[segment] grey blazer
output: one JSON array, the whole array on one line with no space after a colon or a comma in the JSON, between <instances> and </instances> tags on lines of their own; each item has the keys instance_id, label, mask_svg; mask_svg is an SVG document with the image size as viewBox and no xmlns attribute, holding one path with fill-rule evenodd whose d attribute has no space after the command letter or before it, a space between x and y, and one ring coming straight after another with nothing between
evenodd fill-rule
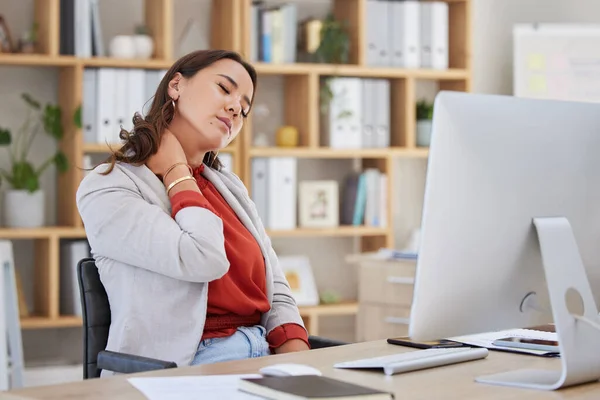
<instances>
[{"instance_id":1,"label":"grey blazer","mask_svg":"<svg viewBox=\"0 0 600 400\"><path fill-rule=\"evenodd\" d=\"M172 219L170 202L163 184L146 166L134 166L118 163L109 175L98 174L106 165L99 165L83 179L77 191L77 204L100 276L108 295L111 309L111 321L107 350L173 361L181 366L190 365L202 335L206 316L208 284L224 275L230 266L225 253L222 220L210 211L200 207L185 207ZM216 171L207 167L202 173L219 191L257 241L264 256L266 268L267 295L271 305L270 311L263 315L261 322L268 332L281 324L294 323L304 326L290 289L268 237L245 187L237 176L227 171ZM101 376L112 374L104 371Z\"/></svg>"}]
</instances>

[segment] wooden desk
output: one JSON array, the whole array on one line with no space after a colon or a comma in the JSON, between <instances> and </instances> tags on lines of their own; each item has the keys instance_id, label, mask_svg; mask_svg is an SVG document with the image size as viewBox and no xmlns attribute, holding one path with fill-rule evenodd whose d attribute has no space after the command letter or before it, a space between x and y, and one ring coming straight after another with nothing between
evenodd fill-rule
<instances>
[{"instance_id":1,"label":"wooden desk","mask_svg":"<svg viewBox=\"0 0 600 400\"><path fill-rule=\"evenodd\" d=\"M331 368L335 362L384 355L402 351L417 351L404 347L390 345L383 341L375 341L290 354L275 355L258 359L181 368L139 374L135 376L204 375L238 373L257 373L262 366L283 362L303 363L320 369L324 375L339 379L394 392L397 399L458 399L462 400L475 399L497 400L502 399L600 399L600 382L551 392L511 388L480 384L473 381L476 376L520 368L532 368L547 369L560 368L560 360L491 351L486 359L413 372L387 377L381 372L369 372L337 369ZM95 379L73 383L17 390L1 395L0 399L20 400L33 399L82 399L86 400L105 399L117 400L128 399L144 400L143 396L128 383L126 375L107 378Z\"/></svg>"}]
</instances>

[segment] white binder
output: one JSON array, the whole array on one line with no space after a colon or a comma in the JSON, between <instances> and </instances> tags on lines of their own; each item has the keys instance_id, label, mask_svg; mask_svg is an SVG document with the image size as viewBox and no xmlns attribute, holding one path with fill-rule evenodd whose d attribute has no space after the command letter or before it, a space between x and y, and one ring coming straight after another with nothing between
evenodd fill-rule
<instances>
[{"instance_id":1,"label":"white binder","mask_svg":"<svg viewBox=\"0 0 600 400\"><path fill-rule=\"evenodd\" d=\"M122 128L128 129L128 108L129 104L128 93L129 86L127 81L128 77L127 69L119 69L115 69L115 78L113 82L114 92L113 109L115 124L115 128L112 133L109 143L118 143L121 141L119 135Z\"/></svg>"},{"instance_id":2,"label":"white binder","mask_svg":"<svg viewBox=\"0 0 600 400\"><path fill-rule=\"evenodd\" d=\"M330 102L329 114L327 118L328 122L325 133L328 137L325 138L325 143L328 143L331 148L362 148L362 143L363 129L362 104L363 84L361 78L349 77L342 78L332 78L330 81L330 88L333 94L333 97Z\"/></svg>"},{"instance_id":3,"label":"white binder","mask_svg":"<svg viewBox=\"0 0 600 400\"><path fill-rule=\"evenodd\" d=\"M388 14L390 6L389 2L371 0L366 2L366 37L367 41L366 62L367 66L391 66L391 39L389 33L389 27Z\"/></svg>"},{"instance_id":4,"label":"white binder","mask_svg":"<svg viewBox=\"0 0 600 400\"><path fill-rule=\"evenodd\" d=\"M449 33L448 8L448 4L444 2L425 2L421 4L421 35L422 45L421 62L423 68L442 69L448 69L449 63L448 47Z\"/></svg>"},{"instance_id":5,"label":"white binder","mask_svg":"<svg viewBox=\"0 0 600 400\"><path fill-rule=\"evenodd\" d=\"M371 148L375 147L375 140L374 140L376 120L375 121L376 105L375 99L376 95L376 80L374 79L366 78L362 80L362 144L362 148Z\"/></svg>"},{"instance_id":6,"label":"white binder","mask_svg":"<svg viewBox=\"0 0 600 400\"><path fill-rule=\"evenodd\" d=\"M420 3L417 1L390 2L390 11L388 16L389 30L391 37L390 41L392 49L391 56L391 64L396 67L407 68L419 68L421 63L420 28L421 24L420 19Z\"/></svg>"},{"instance_id":7,"label":"white binder","mask_svg":"<svg viewBox=\"0 0 600 400\"><path fill-rule=\"evenodd\" d=\"M297 224L297 159L290 157L273 157L268 159L268 206L268 214L269 228L275 230L291 230L296 228Z\"/></svg>"},{"instance_id":8,"label":"white binder","mask_svg":"<svg viewBox=\"0 0 600 400\"><path fill-rule=\"evenodd\" d=\"M374 85L374 116L375 128L373 136L373 147L382 148L390 147L390 106L391 102L390 81L386 79L376 79Z\"/></svg>"},{"instance_id":9,"label":"white binder","mask_svg":"<svg viewBox=\"0 0 600 400\"><path fill-rule=\"evenodd\" d=\"M12 242L8 240L0 240L0 294L0 331L2 335L0 342L0 391L23 387L24 360L18 304L18 298L14 258L12 246Z\"/></svg>"},{"instance_id":10,"label":"white binder","mask_svg":"<svg viewBox=\"0 0 600 400\"><path fill-rule=\"evenodd\" d=\"M251 197L257 209L258 214L265 228L269 228L268 210L269 186L268 188L269 169L268 158L252 158L251 179L252 183L251 188Z\"/></svg>"},{"instance_id":11,"label":"white binder","mask_svg":"<svg viewBox=\"0 0 600 400\"><path fill-rule=\"evenodd\" d=\"M142 109L146 100L144 87L145 83L145 71L142 69L127 69L128 100L127 111L124 127L130 132L133 128L133 117L136 112L142 114Z\"/></svg>"},{"instance_id":12,"label":"white binder","mask_svg":"<svg viewBox=\"0 0 600 400\"><path fill-rule=\"evenodd\" d=\"M99 140L96 115L97 111L96 101L97 99L97 69L93 68L85 68L83 75L83 91L82 114L82 123L83 139L85 143L97 143Z\"/></svg>"},{"instance_id":13,"label":"white binder","mask_svg":"<svg viewBox=\"0 0 600 400\"><path fill-rule=\"evenodd\" d=\"M97 142L102 143L111 143L116 134L114 133L117 128L114 111L115 75L115 69L111 68L98 68L97 73L96 122L97 131L98 135Z\"/></svg>"}]
</instances>

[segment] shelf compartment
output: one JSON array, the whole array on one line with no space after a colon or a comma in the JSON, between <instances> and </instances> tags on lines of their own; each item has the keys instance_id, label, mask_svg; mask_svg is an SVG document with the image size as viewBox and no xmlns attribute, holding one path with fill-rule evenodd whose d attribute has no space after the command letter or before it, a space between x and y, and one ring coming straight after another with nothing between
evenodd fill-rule
<instances>
[{"instance_id":1,"label":"shelf compartment","mask_svg":"<svg viewBox=\"0 0 600 400\"><path fill-rule=\"evenodd\" d=\"M390 234L391 230L386 228L363 226L337 226L339 227L327 228L298 228L290 230L270 230L266 233L271 237L356 237L379 236L385 236Z\"/></svg>"}]
</instances>

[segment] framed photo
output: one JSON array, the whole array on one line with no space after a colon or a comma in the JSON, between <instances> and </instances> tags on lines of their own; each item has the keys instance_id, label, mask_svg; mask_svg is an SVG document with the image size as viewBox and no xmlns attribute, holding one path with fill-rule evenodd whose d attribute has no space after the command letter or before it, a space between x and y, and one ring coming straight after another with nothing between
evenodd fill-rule
<instances>
[{"instance_id":1,"label":"framed photo","mask_svg":"<svg viewBox=\"0 0 600 400\"><path fill-rule=\"evenodd\" d=\"M314 228L326 228L337 227L339 224L339 186L337 181L302 181L299 185L299 218L300 226Z\"/></svg>"},{"instance_id":2,"label":"framed photo","mask_svg":"<svg viewBox=\"0 0 600 400\"><path fill-rule=\"evenodd\" d=\"M307 256L295 256L279 256L279 264L291 289L294 298L298 306L313 306L319 304L319 296L310 262Z\"/></svg>"},{"instance_id":3,"label":"framed photo","mask_svg":"<svg viewBox=\"0 0 600 400\"><path fill-rule=\"evenodd\" d=\"M0 53L9 53L14 51L13 44L9 28L3 16L0 14Z\"/></svg>"}]
</instances>

